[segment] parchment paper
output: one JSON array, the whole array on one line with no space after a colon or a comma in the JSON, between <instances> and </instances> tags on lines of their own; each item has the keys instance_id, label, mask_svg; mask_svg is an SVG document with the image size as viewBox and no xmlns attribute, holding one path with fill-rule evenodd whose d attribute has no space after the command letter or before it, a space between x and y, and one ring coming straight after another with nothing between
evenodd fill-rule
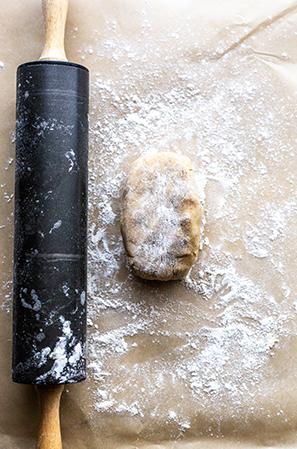
<instances>
[{"instance_id":1,"label":"parchment paper","mask_svg":"<svg viewBox=\"0 0 297 449\"><path fill-rule=\"evenodd\" d=\"M297 122L296 113L297 3L290 0L195 0L70 1L66 37L68 60L86 65L91 75L89 209L89 268L88 321L89 373L87 382L65 388L61 405L61 423L64 448L121 449L297 447L296 401L297 397L296 279L296 222L297 188L296 165ZM132 275L125 256L120 234L119 217L121 191L131 163L138 156L159 151L174 151L192 158L201 200L205 209L199 257L186 280L166 283L143 281ZM1 0L0 50L1 112L0 132L1 270L1 385L0 448L34 448L38 422L38 406L34 388L11 383L11 347L14 146L15 75L18 64L39 58L43 42L42 7L38 0Z\"/></svg>"}]
</instances>

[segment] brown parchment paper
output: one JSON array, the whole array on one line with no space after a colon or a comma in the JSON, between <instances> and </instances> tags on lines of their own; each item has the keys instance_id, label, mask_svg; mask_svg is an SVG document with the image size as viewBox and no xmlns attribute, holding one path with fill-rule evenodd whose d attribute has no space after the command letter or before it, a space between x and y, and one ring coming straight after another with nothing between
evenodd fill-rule
<instances>
[{"instance_id":1,"label":"brown parchment paper","mask_svg":"<svg viewBox=\"0 0 297 449\"><path fill-rule=\"evenodd\" d=\"M61 423L64 448L121 449L297 447L296 402L297 398L296 275L297 162L296 157L297 129L296 107L297 77L297 3L290 0L172 0L86 1L70 0L66 37L68 60L86 65L91 75L89 211L89 373L87 382L65 388L61 405ZM141 280L132 275L126 261L120 234L119 218L121 190L131 163L137 156L172 150L189 156L194 164L198 187L205 212L199 257L187 279L180 282L158 283ZM13 384L10 377L11 347L14 146L15 76L17 66L24 62L38 59L42 49L43 35L41 4L36 0L1 0L0 51L0 178L1 307L0 318L1 384L0 447L27 449L35 446L38 421L38 406L34 388Z\"/></svg>"}]
</instances>

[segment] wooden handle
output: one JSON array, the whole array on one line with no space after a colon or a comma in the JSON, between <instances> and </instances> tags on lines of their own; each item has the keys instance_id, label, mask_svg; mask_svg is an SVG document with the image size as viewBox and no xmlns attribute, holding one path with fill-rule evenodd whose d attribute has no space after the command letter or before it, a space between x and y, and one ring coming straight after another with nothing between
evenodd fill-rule
<instances>
[{"instance_id":1,"label":"wooden handle","mask_svg":"<svg viewBox=\"0 0 297 449\"><path fill-rule=\"evenodd\" d=\"M64 385L50 385L48 386L36 386L37 393L39 398L41 412L41 416L37 446L37 449L62 449L62 443L60 427L60 418L59 416L60 400Z\"/></svg>"},{"instance_id":2,"label":"wooden handle","mask_svg":"<svg viewBox=\"0 0 297 449\"><path fill-rule=\"evenodd\" d=\"M45 42L43 51L39 60L52 60L67 61L67 60L64 48L64 42L65 28L68 5L68 0L43 0L42 4L43 6L43 12L45 24Z\"/></svg>"}]
</instances>

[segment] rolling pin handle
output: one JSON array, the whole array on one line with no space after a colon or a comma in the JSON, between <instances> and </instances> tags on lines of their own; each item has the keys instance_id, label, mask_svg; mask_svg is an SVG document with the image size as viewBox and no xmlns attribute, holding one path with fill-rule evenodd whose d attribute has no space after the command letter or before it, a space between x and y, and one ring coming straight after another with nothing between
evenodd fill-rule
<instances>
[{"instance_id":1,"label":"rolling pin handle","mask_svg":"<svg viewBox=\"0 0 297 449\"><path fill-rule=\"evenodd\" d=\"M68 5L68 0L42 0L43 9L43 13L45 25L45 42L43 50L39 60L67 61L64 46L64 41L65 29Z\"/></svg>"},{"instance_id":2,"label":"rolling pin handle","mask_svg":"<svg viewBox=\"0 0 297 449\"><path fill-rule=\"evenodd\" d=\"M41 412L41 418L39 428L39 432L37 445L37 449L62 449L62 443L60 427L60 421L59 412L61 395L64 387L63 385L52 385L48 386L36 386L36 388L39 400Z\"/></svg>"}]
</instances>

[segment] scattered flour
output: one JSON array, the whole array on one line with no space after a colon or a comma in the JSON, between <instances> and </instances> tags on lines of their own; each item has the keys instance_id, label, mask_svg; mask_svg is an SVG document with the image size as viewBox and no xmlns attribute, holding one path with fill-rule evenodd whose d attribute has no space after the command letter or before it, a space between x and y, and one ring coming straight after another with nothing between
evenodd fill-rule
<instances>
[{"instance_id":1,"label":"scattered flour","mask_svg":"<svg viewBox=\"0 0 297 449\"><path fill-rule=\"evenodd\" d=\"M179 28L179 41L164 28L167 38L151 40L149 22L143 22L143 32L138 42L130 40L111 24L103 36L95 32L91 56L96 61L104 60L110 67L110 73L92 75L91 102L89 212L89 369L95 383L94 408L97 412L114 413L161 418L162 410L167 407L165 422L178 424L178 436L191 428L191 411L182 405L185 401L203 410L214 408L219 416L222 409L235 416L240 408L250 406L256 394L263 397L270 392L264 377L279 345L287 336L295 332L296 300L292 307L293 285L287 270L289 258L286 252L292 233L290 223L296 221L296 185L294 179L294 144L297 137L296 131L288 138L287 128L293 100L286 98L287 106L278 98L268 73L261 75L262 64L252 57L252 48L247 45L238 51L230 66L229 56L215 60L193 53L177 59L176 54L184 51L189 30L185 25ZM154 154L160 151L173 151L190 157L194 165L200 197L206 212L202 229L200 257L185 280L163 288L153 283L138 281L131 274L127 265L119 229L120 210L119 206L123 185L131 164L139 156ZM82 58L91 58L87 47L81 51Z\"/></svg>"},{"instance_id":2,"label":"scattered flour","mask_svg":"<svg viewBox=\"0 0 297 449\"><path fill-rule=\"evenodd\" d=\"M90 415L111 413L131 417L145 417L174 429L173 436L178 437L194 430L193 409L199 418L209 411L219 420L223 412L230 417L243 416L261 406L261 400L274 403L274 369L272 363L285 340L297 334L296 323L297 303L294 281L296 268L289 251L296 247L294 223L297 217L296 153L297 129L292 126L292 117L296 116L295 98L290 96L282 82L277 83L273 74L255 53L250 41L221 57L228 44L228 39L222 39L216 47L201 25L167 20L161 33L152 34L153 25L148 5L140 14L140 31L136 36L123 34L118 23L112 22L101 32L94 32L91 46L80 49L81 60L92 69L90 121L89 224L88 327L88 364L93 403ZM206 212L202 228L200 257L184 281L171 283L164 289L156 284L134 279L128 268L120 233L120 195L131 164L137 157L170 150L188 156L193 162L200 199ZM62 322L63 332L53 353L47 347L38 355L40 367L49 356L54 359L53 374L59 375L65 367L63 352L71 337L69 322ZM11 308L11 280L2 285L4 301L2 308L7 313ZM269 43L284 37L281 23L278 32L269 34L271 29L263 30ZM39 117L38 129L41 136L47 126L61 128L63 124L45 122ZM74 364L83 349L74 344L70 359ZM3 181L1 189L5 201L10 202L13 196ZM77 168L71 149L66 155L70 171ZM30 306L38 310L39 302L32 292ZM62 224L59 219L49 232L55 232ZM203 433L213 435L207 422ZM12 216L6 220L11 227ZM73 132L64 126L65 133ZM279 413L287 418L279 406ZM5 169L11 167L12 158Z\"/></svg>"},{"instance_id":3,"label":"scattered flour","mask_svg":"<svg viewBox=\"0 0 297 449\"><path fill-rule=\"evenodd\" d=\"M61 384L67 380L71 379L72 369L75 373L77 372L76 365L81 363L81 359L84 354L84 349L82 346L81 342L77 342L71 329L71 323L62 316L60 316L61 328L61 334L53 350L49 347L43 348L40 352L36 352L35 357L39 367L46 363L50 359L54 361L50 370L36 379L39 383L51 376L55 379L58 379Z\"/></svg>"},{"instance_id":4,"label":"scattered flour","mask_svg":"<svg viewBox=\"0 0 297 449\"><path fill-rule=\"evenodd\" d=\"M57 220L59 221L55 222L51 229L50 228L49 234L50 234L55 230L60 228L62 224L62 220Z\"/></svg>"}]
</instances>

